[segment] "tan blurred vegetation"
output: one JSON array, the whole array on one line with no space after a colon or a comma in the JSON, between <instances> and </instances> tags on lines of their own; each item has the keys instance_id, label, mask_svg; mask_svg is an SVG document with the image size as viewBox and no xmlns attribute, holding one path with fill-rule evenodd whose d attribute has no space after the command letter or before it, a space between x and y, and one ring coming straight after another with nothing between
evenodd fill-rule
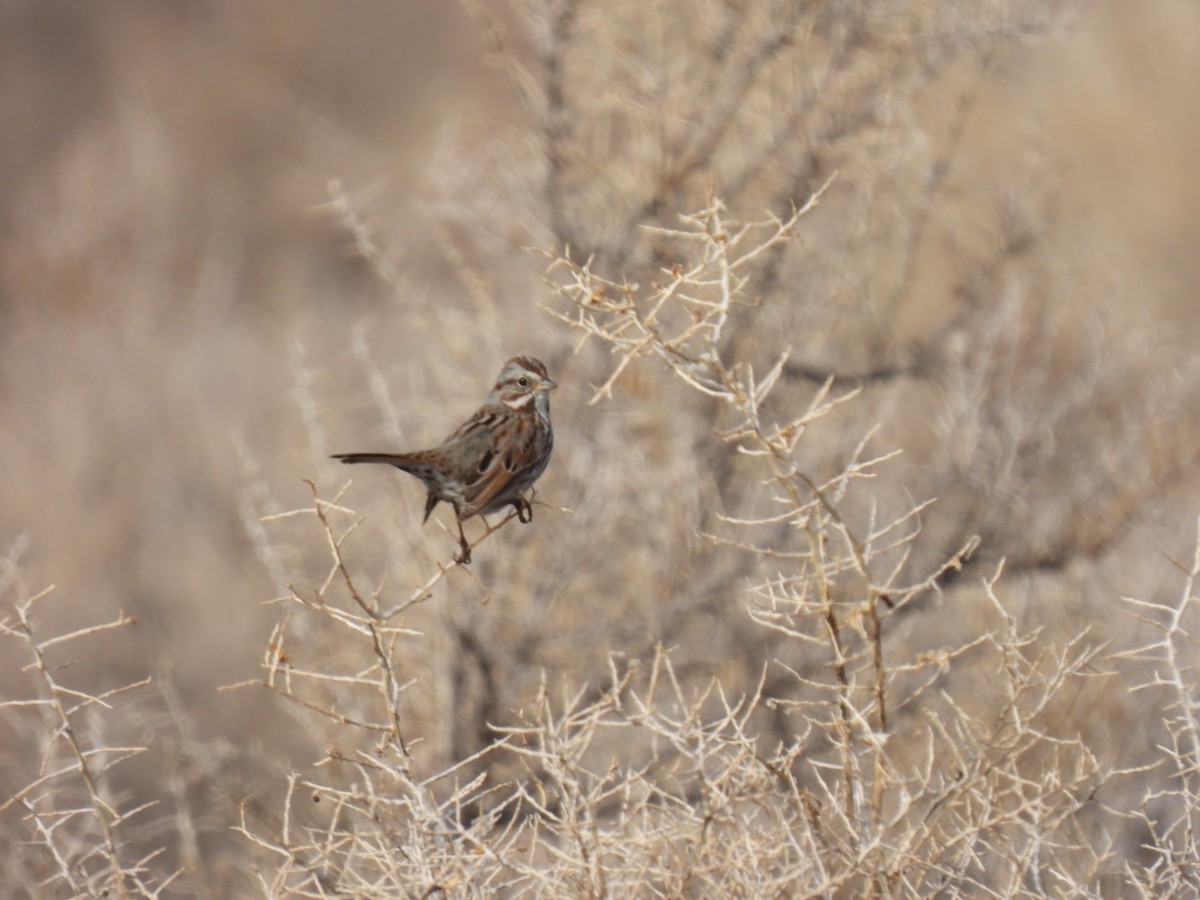
<instances>
[{"instance_id":1,"label":"tan blurred vegetation","mask_svg":"<svg viewBox=\"0 0 1200 900\"><path fill-rule=\"evenodd\" d=\"M1200 11L1184 0L1076 5L1015 0L663 3L526 0L455 5L254 1L94 4L10 1L0 6L0 518L0 853L7 862L3 895L552 896L1182 896L1200 893L1194 664L1200 282ZM389 472L344 471L328 453L432 444L477 406L503 360L519 352L544 358L555 380L556 449L531 526L507 523L478 547L471 569L448 567L456 541L437 521L420 527L421 486ZM778 234L775 227L824 187L819 203Z\"/></svg>"}]
</instances>

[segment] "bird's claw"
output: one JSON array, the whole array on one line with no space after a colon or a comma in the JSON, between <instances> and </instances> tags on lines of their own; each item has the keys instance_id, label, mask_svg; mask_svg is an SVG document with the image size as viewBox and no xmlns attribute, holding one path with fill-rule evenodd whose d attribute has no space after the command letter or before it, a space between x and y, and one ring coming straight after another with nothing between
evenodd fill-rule
<instances>
[{"instance_id":1,"label":"bird's claw","mask_svg":"<svg viewBox=\"0 0 1200 900\"><path fill-rule=\"evenodd\" d=\"M515 500L513 504L516 510L518 519L522 524L529 524L532 520L532 504L525 498L522 497Z\"/></svg>"}]
</instances>

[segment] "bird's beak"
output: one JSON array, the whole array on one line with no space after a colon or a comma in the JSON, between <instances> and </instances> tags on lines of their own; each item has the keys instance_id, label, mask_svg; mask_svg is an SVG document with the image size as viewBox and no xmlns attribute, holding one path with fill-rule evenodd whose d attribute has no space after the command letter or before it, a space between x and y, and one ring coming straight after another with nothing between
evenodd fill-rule
<instances>
[{"instance_id":1,"label":"bird's beak","mask_svg":"<svg viewBox=\"0 0 1200 900\"><path fill-rule=\"evenodd\" d=\"M548 392L557 388L557 383L547 377L541 380L538 387L538 392Z\"/></svg>"}]
</instances>

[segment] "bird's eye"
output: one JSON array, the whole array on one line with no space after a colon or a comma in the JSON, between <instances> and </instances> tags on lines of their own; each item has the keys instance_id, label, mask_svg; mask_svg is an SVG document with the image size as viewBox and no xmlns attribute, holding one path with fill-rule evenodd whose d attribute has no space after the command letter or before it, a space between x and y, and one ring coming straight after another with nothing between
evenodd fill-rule
<instances>
[{"instance_id":1,"label":"bird's eye","mask_svg":"<svg viewBox=\"0 0 1200 900\"><path fill-rule=\"evenodd\" d=\"M520 376L517 380L518 385L522 387L527 387L529 383L528 377L524 376Z\"/></svg>"}]
</instances>

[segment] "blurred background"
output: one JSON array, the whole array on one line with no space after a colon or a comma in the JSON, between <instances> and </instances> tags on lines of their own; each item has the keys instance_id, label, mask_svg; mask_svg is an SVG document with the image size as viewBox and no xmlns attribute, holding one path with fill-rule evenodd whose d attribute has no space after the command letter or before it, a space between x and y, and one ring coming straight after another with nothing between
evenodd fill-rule
<instances>
[{"instance_id":1,"label":"blurred background","mask_svg":"<svg viewBox=\"0 0 1200 900\"><path fill-rule=\"evenodd\" d=\"M306 478L347 506L367 518L346 551L366 577L409 591L454 551L450 533L420 522L422 489L388 471L342 470L328 453L434 445L479 404L505 358L523 352L545 359L555 380L556 457L539 489L556 510L494 536L412 619L428 640L414 651L413 730L426 736L421 765L442 767L473 753L546 672L579 685L603 673L610 652L643 658L659 643L676 650L682 671L749 684L781 649L746 619L743 592L763 566L698 538L719 513L752 512L754 478L713 433L715 411L645 362L631 367L608 402L585 405L614 363L543 310L560 308L535 248L589 258L612 279L650 282L672 260L646 224L670 224L717 194L741 220L784 213L837 173L821 205L751 287L762 308L739 311L729 353L762 366L792 348L781 399L801 407L825 378L864 393L801 452L814 477L831 470L876 422L875 448L904 451L871 489L885 514L936 497L905 570L925 574L973 533L984 539L971 567L896 623L891 649L899 655L965 639L973 626L950 615L955 598L1006 559L1003 599L1024 625L1127 645L1136 624L1115 610L1120 596L1172 597L1196 536L1200 281L1200 8L1188 1L745 4L442 4L244 0L103 4L4 0L0 23L0 554L27 536L19 577L31 592L56 585L39 622L49 635L128 613L139 621L71 661L82 683L154 678L161 697L131 729L156 750L128 788L194 810L196 870L237 883L233 811L249 795L268 820L285 772L312 763L329 738L262 691L218 688L255 677L288 583L310 593L328 574L328 547L310 520L261 518L312 504ZM1153 744L1157 722L1110 688L1101 715L1086 693L1056 723L1126 762ZM29 780L31 759L17 727L0 720L0 795ZM329 661L340 651L293 620L292 654ZM23 660L5 650L0 691L23 697Z\"/></svg>"}]
</instances>

